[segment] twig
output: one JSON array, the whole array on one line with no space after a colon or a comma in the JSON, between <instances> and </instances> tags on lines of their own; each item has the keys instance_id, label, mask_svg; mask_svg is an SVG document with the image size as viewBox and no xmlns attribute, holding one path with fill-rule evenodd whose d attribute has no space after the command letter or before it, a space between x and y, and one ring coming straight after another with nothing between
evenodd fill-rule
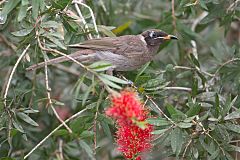
<instances>
[{"instance_id":1,"label":"twig","mask_svg":"<svg viewBox=\"0 0 240 160\"><path fill-rule=\"evenodd\" d=\"M209 133L205 128L201 122L196 121L192 120L192 121L194 124L198 124L202 129L204 134L208 136L210 138L216 143L224 155L225 155L225 151L224 150L216 139L212 137ZM198 117L197 120L199 119Z\"/></svg>"},{"instance_id":2,"label":"twig","mask_svg":"<svg viewBox=\"0 0 240 160\"><path fill-rule=\"evenodd\" d=\"M24 155L24 159L28 158L34 151L38 148L50 137L59 129L63 126L63 123L62 123L58 126L52 131L42 140L29 152L28 153L25 157ZM73 119L74 119L81 115L81 114L87 110L89 109L87 108L86 108L82 110L73 115L63 122L66 123L72 120Z\"/></svg>"},{"instance_id":3,"label":"twig","mask_svg":"<svg viewBox=\"0 0 240 160\"><path fill-rule=\"evenodd\" d=\"M221 65L215 72L214 75L215 77L217 73L226 65L235 61L240 61L240 58L234 58L232 59L227 61L222 64Z\"/></svg>"},{"instance_id":4,"label":"twig","mask_svg":"<svg viewBox=\"0 0 240 160\"><path fill-rule=\"evenodd\" d=\"M6 45L9 46L13 51L16 51L17 49L17 47L12 43L6 39L6 37L4 35L0 34L0 37ZM0 2L1 3L1 2ZM0 5L1 5L1 4Z\"/></svg>"},{"instance_id":5,"label":"twig","mask_svg":"<svg viewBox=\"0 0 240 160\"><path fill-rule=\"evenodd\" d=\"M101 103L102 97L102 96L105 90L105 88L103 87L100 93L99 98L97 102L96 111L94 119L93 132L94 130L94 154L96 154L97 144L97 131L96 133L97 129L97 122L99 107Z\"/></svg>"},{"instance_id":6,"label":"twig","mask_svg":"<svg viewBox=\"0 0 240 160\"><path fill-rule=\"evenodd\" d=\"M75 2L73 2L76 10L78 14L81 19L84 26L86 30L86 32L89 32L89 28L86 21L83 16L79 8L77 3ZM90 39L92 39L92 36L90 32L88 35L89 40Z\"/></svg>"},{"instance_id":7,"label":"twig","mask_svg":"<svg viewBox=\"0 0 240 160\"><path fill-rule=\"evenodd\" d=\"M61 139L59 139L59 147L58 151L60 160L64 160L63 153L63 140Z\"/></svg>"},{"instance_id":8,"label":"twig","mask_svg":"<svg viewBox=\"0 0 240 160\"><path fill-rule=\"evenodd\" d=\"M174 7L175 5L175 0L172 0L171 3L172 15L173 21L172 21L175 32L177 30L176 23L175 9Z\"/></svg>"},{"instance_id":9,"label":"twig","mask_svg":"<svg viewBox=\"0 0 240 160\"><path fill-rule=\"evenodd\" d=\"M14 66L8 79L7 86L6 84L6 89L4 93L3 100L4 98L4 106L7 107L7 96L11 81L13 77L14 72L15 74L16 69L22 58L23 58L30 46L30 43L24 50L18 59Z\"/></svg>"},{"instance_id":10,"label":"twig","mask_svg":"<svg viewBox=\"0 0 240 160\"><path fill-rule=\"evenodd\" d=\"M194 20L192 25L191 28L191 29L194 33L197 26L203 18L205 18L208 14L209 13L205 11L201 13L199 17L198 17ZM195 58L198 59L197 46L196 41L195 40L191 40L192 47L192 51Z\"/></svg>"},{"instance_id":11,"label":"twig","mask_svg":"<svg viewBox=\"0 0 240 160\"><path fill-rule=\"evenodd\" d=\"M240 139L236 140L233 140L228 143L236 143L240 142Z\"/></svg>"},{"instance_id":12,"label":"twig","mask_svg":"<svg viewBox=\"0 0 240 160\"><path fill-rule=\"evenodd\" d=\"M1 6L5 1L6 3L6 0L2 0L0 3Z\"/></svg>"},{"instance_id":13,"label":"twig","mask_svg":"<svg viewBox=\"0 0 240 160\"><path fill-rule=\"evenodd\" d=\"M9 68L5 77L3 86L2 87L2 91L5 91L7 84L8 81L7 80L11 73L13 67L9 67ZM1 92L1 97L3 97L4 92Z\"/></svg>"},{"instance_id":14,"label":"twig","mask_svg":"<svg viewBox=\"0 0 240 160\"><path fill-rule=\"evenodd\" d=\"M30 43L24 50L20 56L17 60L17 61L14 66L9 76L8 80L6 84L6 88L4 94L3 93L4 97L3 95L4 103L3 101L5 109L8 115L9 120L8 121L8 132L7 130L8 138L9 148L8 155L9 157L12 151L12 141L11 134L12 124L11 115L10 111L7 106L7 95L9 90L10 84L17 67L21 60L23 58L30 46Z\"/></svg>"},{"instance_id":15,"label":"twig","mask_svg":"<svg viewBox=\"0 0 240 160\"><path fill-rule=\"evenodd\" d=\"M54 64L53 66L57 68L58 69L71 74L76 76L80 76L82 74L80 72L74 69L74 70L61 64Z\"/></svg>"},{"instance_id":16,"label":"twig","mask_svg":"<svg viewBox=\"0 0 240 160\"><path fill-rule=\"evenodd\" d=\"M42 55L44 56L44 60L45 64L44 63L45 75L45 82L47 93L48 103L53 111L53 112L56 117L65 127L68 131L70 133L72 133L72 131L64 122L58 114L54 107L53 107L50 93L51 89L49 86L48 76L48 72L46 55ZM37 40L40 48L43 49L43 47L40 41L39 37L37 37ZM36 35L38 35L38 32L36 32Z\"/></svg>"},{"instance_id":17,"label":"twig","mask_svg":"<svg viewBox=\"0 0 240 160\"><path fill-rule=\"evenodd\" d=\"M214 74L209 73L205 71L203 71L198 67L193 68L184 66L174 66L174 69L180 69L191 70L195 70L195 69L200 72L208 76L213 77L214 77Z\"/></svg>"},{"instance_id":18,"label":"twig","mask_svg":"<svg viewBox=\"0 0 240 160\"><path fill-rule=\"evenodd\" d=\"M95 17L93 12L91 8L87 5L81 2L76 2L78 3L89 9L92 19L95 31L97 35L97 38L100 38L99 34L96 23Z\"/></svg>"},{"instance_id":19,"label":"twig","mask_svg":"<svg viewBox=\"0 0 240 160\"><path fill-rule=\"evenodd\" d=\"M240 0L238 0L234 1L227 9L226 11L228 14L230 10L231 11L236 7L238 2L240 2Z\"/></svg>"},{"instance_id":20,"label":"twig","mask_svg":"<svg viewBox=\"0 0 240 160\"><path fill-rule=\"evenodd\" d=\"M176 90L187 91L191 92L193 90L191 88L183 87L166 87L163 89L168 90Z\"/></svg>"},{"instance_id":21,"label":"twig","mask_svg":"<svg viewBox=\"0 0 240 160\"><path fill-rule=\"evenodd\" d=\"M87 5L83 3L79 0L75 0L71 3L74 3L74 5L76 9L78 14L81 18L84 25L88 33L89 31L89 27L87 25L86 21L83 16L78 6L78 4L79 4L89 9L92 19L95 31L97 35L97 38L101 37L99 35L99 34L96 23L95 17L93 12L91 8ZM89 38L92 39L92 36L89 32Z\"/></svg>"},{"instance_id":22,"label":"twig","mask_svg":"<svg viewBox=\"0 0 240 160\"><path fill-rule=\"evenodd\" d=\"M190 139L187 144L184 150L182 158L184 158L187 150L192 141L192 139Z\"/></svg>"}]
</instances>

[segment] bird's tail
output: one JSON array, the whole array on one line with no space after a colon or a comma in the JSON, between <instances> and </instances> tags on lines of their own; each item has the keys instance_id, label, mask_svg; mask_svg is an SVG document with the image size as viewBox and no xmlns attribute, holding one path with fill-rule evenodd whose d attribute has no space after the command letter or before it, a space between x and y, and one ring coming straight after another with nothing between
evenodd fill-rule
<instances>
[{"instance_id":1,"label":"bird's tail","mask_svg":"<svg viewBox=\"0 0 240 160\"><path fill-rule=\"evenodd\" d=\"M33 70L44 67L46 63L46 65L52 65L67 61L71 61L68 57L64 56L62 56L60 57L54 58L49 60L45 62L41 62L30 66L31 67L26 68L27 71ZM76 52L72 54L68 55L70 57L76 60L83 61L87 61L92 57L95 55L91 54L82 54L84 53L77 51L79 52Z\"/></svg>"}]
</instances>

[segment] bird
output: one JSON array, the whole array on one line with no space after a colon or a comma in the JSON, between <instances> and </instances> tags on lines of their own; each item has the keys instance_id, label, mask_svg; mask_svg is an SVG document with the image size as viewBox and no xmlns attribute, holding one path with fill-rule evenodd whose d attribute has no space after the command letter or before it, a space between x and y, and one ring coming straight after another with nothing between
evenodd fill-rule
<instances>
[{"instance_id":1,"label":"bird","mask_svg":"<svg viewBox=\"0 0 240 160\"><path fill-rule=\"evenodd\" d=\"M87 40L81 43L68 45L70 48L74 48L78 49L74 53L67 55L83 64L91 64L98 61L104 61L110 63L112 66L112 70L117 71L130 71L138 69L146 63L152 61L158 50L161 44L167 41L174 39L178 39L176 36L168 34L162 30L156 29L149 29L137 35L125 35L117 37L106 37ZM67 61L70 59L64 56L61 56L56 58L51 59L45 62L41 62L33 65L27 68L26 70L34 70L45 66L45 64L52 65Z\"/></svg>"}]
</instances>

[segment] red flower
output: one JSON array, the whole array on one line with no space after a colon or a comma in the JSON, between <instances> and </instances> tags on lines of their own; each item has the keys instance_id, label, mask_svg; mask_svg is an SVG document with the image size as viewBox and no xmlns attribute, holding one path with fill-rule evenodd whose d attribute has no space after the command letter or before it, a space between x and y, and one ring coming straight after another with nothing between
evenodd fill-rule
<instances>
[{"instance_id":1,"label":"red flower","mask_svg":"<svg viewBox=\"0 0 240 160\"><path fill-rule=\"evenodd\" d=\"M112 100L112 105L106 112L107 115L112 117L118 120L119 123L130 123L134 120L139 121L146 119L146 113L147 113L144 109L142 104L139 100L136 95L136 93L128 91L125 90L120 93L120 96L118 96L112 97L111 102Z\"/></svg>"},{"instance_id":2,"label":"red flower","mask_svg":"<svg viewBox=\"0 0 240 160\"><path fill-rule=\"evenodd\" d=\"M118 146L118 150L121 151L126 158L129 159L141 160L140 153L148 151L152 148L151 142L152 138L151 132L153 131L153 127L145 122L148 117L148 112L144 109L143 105L138 98L135 92L125 90L121 92L119 96L114 96L111 98L112 104L107 110L106 113L109 116L113 117L116 121L118 126L116 134L116 139Z\"/></svg>"},{"instance_id":3,"label":"red flower","mask_svg":"<svg viewBox=\"0 0 240 160\"><path fill-rule=\"evenodd\" d=\"M152 146L150 142L152 138L152 137L151 133L153 129L152 126L148 125L147 128L143 129L135 125L130 125L132 126L123 126L119 127L117 132L116 139L117 137L118 150L122 152L126 158L130 159L134 159L132 158L136 157L135 159L141 160L141 158L139 156L140 153L148 151L152 148Z\"/></svg>"}]
</instances>

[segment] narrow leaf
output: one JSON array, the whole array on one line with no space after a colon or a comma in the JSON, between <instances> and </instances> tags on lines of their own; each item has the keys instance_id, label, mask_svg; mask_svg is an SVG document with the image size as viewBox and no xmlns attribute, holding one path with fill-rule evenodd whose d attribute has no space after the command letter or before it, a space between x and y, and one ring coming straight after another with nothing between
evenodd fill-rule
<instances>
[{"instance_id":1,"label":"narrow leaf","mask_svg":"<svg viewBox=\"0 0 240 160\"><path fill-rule=\"evenodd\" d=\"M34 126L39 126L35 121L26 114L22 112L18 112L17 114L19 118L26 122L27 123Z\"/></svg>"},{"instance_id":2,"label":"narrow leaf","mask_svg":"<svg viewBox=\"0 0 240 160\"><path fill-rule=\"evenodd\" d=\"M29 34L30 34L33 29L34 28L30 28L28 29L24 29L14 32L12 32L13 35L19 37L17 36L21 37L19 36L25 36Z\"/></svg>"},{"instance_id":3,"label":"narrow leaf","mask_svg":"<svg viewBox=\"0 0 240 160\"><path fill-rule=\"evenodd\" d=\"M104 78L117 83L124 84L128 84L128 82L119 78L109 75L105 74L100 74L100 76L104 77Z\"/></svg>"}]
</instances>

